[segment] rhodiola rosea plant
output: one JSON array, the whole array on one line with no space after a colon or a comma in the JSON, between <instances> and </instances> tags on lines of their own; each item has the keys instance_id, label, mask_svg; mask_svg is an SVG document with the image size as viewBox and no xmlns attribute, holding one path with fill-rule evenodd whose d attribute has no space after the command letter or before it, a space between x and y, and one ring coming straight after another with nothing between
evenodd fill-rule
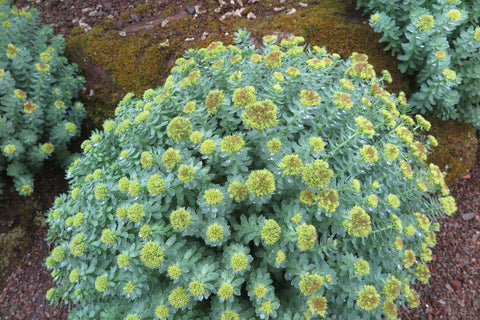
<instances>
[{"instance_id":1,"label":"rhodiola rosea plant","mask_svg":"<svg viewBox=\"0 0 480 320\"><path fill-rule=\"evenodd\" d=\"M0 173L11 177L15 188L18 193L25 196L32 194L34 187L34 175L46 159L53 155L61 161L68 156L67 145L71 139L80 133L80 125L85 115L85 111L81 103L71 101L76 98L83 84L83 78L76 75L76 66L69 63L63 55L64 41L62 37L54 34L51 25L42 25L37 10L25 11L15 8L10 1L0 0ZM0 193L5 182L0 178Z\"/></svg>"},{"instance_id":2,"label":"rhodiola rosea plant","mask_svg":"<svg viewBox=\"0 0 480 320\"><path fill-rule=\"evenodd\" d=\"M378 77L364 54L355 53L345 61L322 48L301 46L303 38L292 36L281 41L274 36L264 36L262 49L256 49L245 30L239 30L234 46L213 42L206 48L188 51L176 64L163 87L148 90L138 99L129 94L118 104L115 119L105 121L103 128L82 144L84 154L69 168L70 192L58 197L48 214L49 234L53 249L46 262L58 287L48 290L47 297L53 301L72 301L75 306L70 312L70 319L312 319L396 319L398 306L417 307L420 299L411 285L418 280L425 284L430 276L426 263L431 260L431 247L435 246L436 219L457 209L437 165L425 163L428 150L437 143L434 137L418 133L429 129L430 123L420 116L410 117L404 95L395 96L384 89L384 83L392 80L385 70Z\"/></svg>"}]
</instances>

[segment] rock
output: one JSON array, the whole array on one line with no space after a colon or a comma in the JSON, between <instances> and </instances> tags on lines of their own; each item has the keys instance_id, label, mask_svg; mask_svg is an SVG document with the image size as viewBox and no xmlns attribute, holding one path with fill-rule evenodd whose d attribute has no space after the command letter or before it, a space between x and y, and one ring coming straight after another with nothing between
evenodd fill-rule
<instances>
[{"instance_id":1,"label":"rock","mask_svg":"<svg viewBox=\"0 0 480 320\"><path fill-rule=\"evenodd\" d=\"M287 12L285 13L288 15L290 15L296 13L296 9L294 8L293 8Z\"/></svg>"},{"instance_id":2,"label":"rock","mask_svg":"<svg viewBox=\"0 0 480 320\"><path fill-rule=\"evenodd\" d=\"M122 29L126 23L126 21L122 19L120 19L115 22L115 27L118 29Z\"/></svg>"},{"instance_id":3,"label":"rock","mask_svg":"<svg viewBox=\"0 0 480 320\"><path fill-rule=\"evenodd\" d=\"M462 219L466 221L472 220L475 216L477 214L473 213L466 213L462 215Z\"/></svg>"},{"instance_id":4,"label":"rock","mask_svg":"<svg viewBox=\"0 0 480 320\"><path fill-rule=\"evenodd\" d=\"M135 22L139 22L140 20L140 18L135 13L131 13L133 14L130 14L130 16Z\"/></svg>"},{"instance_id":5,"label":"rock","mask_svg":"<svg viewBox=\"0 0 480 320\"><path fill-rule=\"evenodd\" d=\"M183 6L186 11L190 14L193 14L195 11L195 6L191 4L184 4Z\"/></svg>"},{"instance_id":6,"label":"rock","mask_svg":"<svg viewBox=\"0 0 480 320\"><path fill-rule=\"evenodd\" d=\"M166 27L167 23L168 25L169 19L167 18L163 20L161 24L162 29L163 28Z\"/></svg>"},{"instance_id":7,"label":"rock","mask_svg":"<svg viewBox=\"0 0 480 320\"><path fill-rule=\"evenodd\" d=\"M459 280L450 280L449 282L450 284L456 291L460 289L462 284Z\"/></svg>"},{"instance_id":8,"label":"rock","mask_svg":"<svg viewBox=\"0 0 480 320\"><path fill-rule=\"evenodd\" d=\"M253 12L249 12L247 15L247 19L251 20L255 20L256 18L256 16Z\"/></svg>"},{"instance_id":9,"label":"rock","mask_svg":"<svg viewBox=\"0 0 480 320\"><path fill-rule=\"evenodd\" d=\"M112 8L112 4L109 2L105 3L104 2L104 6L105 10L106 10L110 11Z\"/></svg>"}]
</instances>

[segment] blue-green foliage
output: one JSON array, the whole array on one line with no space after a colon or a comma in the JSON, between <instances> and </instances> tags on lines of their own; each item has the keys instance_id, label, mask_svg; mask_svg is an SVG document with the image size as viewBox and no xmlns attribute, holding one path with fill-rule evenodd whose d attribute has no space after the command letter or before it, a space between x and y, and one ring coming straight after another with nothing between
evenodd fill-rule
<instances>
[{"instance_id":1,"label":"blue-green foliage","mask_svg":"<svg viewBox=\"0 0 480 320\"><path fill-rule=\"evenodd\" d=\"M68 63L67 59L61 56L64 50L64 42L62 36L55 36L51 27L47 25L41 25L37 12L33 10L27 12L14 8L6 1L0 0L0 173L12 176L16 191L25 196L33 191L33 174L52 153L65 156L69 140L79 133L81 121L85 114L83 106L79 103L72 103L82 86L83 79L75 75L76 67ZM0 190L4 183L0 179Z\"/></svg>"},{"instance_id":2,"label":"blue-green foliage","mask_svg":"<svg viewBox=\"0 0 480 320\"><path fill-rule=\"evenodd\" d=\"M417 84L417 88L408 101L415 111L424 114L431 114L444 120L451 119L459 119L471 123L479 130L480 126L480 0L467 1L455 0L420 1L414 0L403 1L399 0L358 0L357 6L363 8L369 13L374 13L370 18L370 23L374 30L382 33L381 42L387 42L386 49L394 51L400 61L399 69L403 72L413 76Z\"/></svg>"},{"instance_id":3,"label":"blue-green foliage","mask_svg":"<svg viewBox=\"0 0 480 320\"><path fill-rule=\"evenodd\" d=\"M49 239L54 247L46 261L57 287L47 291L47 299L72 301L76 307L69 314L71 319L268 320L297 320L306 319L357 320L397 318L397 305L417 307L420 299L411 286L417 279L426 284L430 276L426 262L430 261L438 224L434 222L438 217L455 212L455 205L438 167L425 162L430 145L436 145L435 138L417 133L431 125L419 115L415 120L403 114L408 108L404 94L395 96L384 89L384 83L392 79L386 70L379 79L365 55L354 53L347 61L316 46L312 48L301 46L302 37L281 39L265 35L262 50L256 49L247 32L239 31L235 45L224 46L221 42L213 42L206 48L188 51L176 64L163 87L148 90L138 99L129 94L118 105L115 119L105 121L103 131L94 133L82 145L84 152L68 170L71 187L69 193L58 197L48 215Z\"/></svg>"}]
</instances>

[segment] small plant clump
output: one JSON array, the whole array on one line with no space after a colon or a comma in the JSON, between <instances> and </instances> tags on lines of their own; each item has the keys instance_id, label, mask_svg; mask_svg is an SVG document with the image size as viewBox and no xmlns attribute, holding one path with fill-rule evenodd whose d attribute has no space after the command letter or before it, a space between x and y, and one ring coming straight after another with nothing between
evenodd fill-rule
<instances>
[{"instance_id":1,"label":"small plant clump","mask_svg":"<svg viewBox=\"0 0 480 320\"><path fill-rule=\"evenodd\" d=\"M80 102L72 103L72 99L76 97L82 86L83 78L75 76L77 66L69 64L66 58L62 56L64 48L63 37L53 35L53 29L47 25L42 26L36 10L24 11L14 8L8 1L0 0L0 168L0 172L12 177L16 191L22 195L32 194L34 185L33 174L51 154L56 154L58 159L67 157L67 144L72 138L80 133L80 124L85 115L85 110ZM0 181L0 191L5 182Z\"/></svg>"},{"instance_id":2,"label":"small plant clump","mask_svg":"<svg viewBox=\"0 0 480 320\"><path fill-rule=\"evenodd\" d=\"M404 95L395 96L384 89L384 83L391 78L386 70L378 77L364 54L354 53L347 61L316 46L311 48L301 45L303 38L292 36L280 41L276 36L264 36L262 49L256 49L247 32L241 29L236 35L235 45L224 46L221 42L213 42L206 48L188 51L176 64L163 87L147 90L139 100L128 94L117 106L115 119L105 121L102 132L95 132L82 145L84 153L68 170L71 177L69 193L58 197L48 215L49 230L48 239L54 247L46 262L58 287L48 290L47 297L53 301L72 301L75 306L69 314L70 319L299 319L397 319L397 306L417 307L420 298L411 285L416 281L426 283L431 275L426 263L430 260L438 227L437 219L457 209L437 165L425 163L427 152L436 142L435 137L418 134L431 126L422 116L410 117Z\"/></svg>"},{"instance_id":3,"label":"small plant clump","mask_svg":"<svg viewBox=\"0 0 480 320\"><path fill-rule=\"evenodd\" d=\"M430 1L395 1L357 0L357 7L364 9L366 13L371 14L369 22L376 32L382 32L381 42L387 42L386 49L390 49L397 53L400 71L414 77L417 87L416 92L409 98L409 102L416 112L432 115L443 120L456 119L472 124L476 129L480 129L480 96L478 88L480 84L480 79L478 75L480 68L480 60L479 56L480 48L480 7L477 1L448 0Z\"/></svg>"}]
</instances>

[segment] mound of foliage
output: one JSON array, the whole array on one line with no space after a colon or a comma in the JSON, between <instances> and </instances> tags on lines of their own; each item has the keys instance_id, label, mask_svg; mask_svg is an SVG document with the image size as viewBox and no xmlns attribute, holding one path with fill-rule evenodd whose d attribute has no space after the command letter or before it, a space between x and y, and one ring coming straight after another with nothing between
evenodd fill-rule
<instances>
[{"instance_id":1,"label":"mound of foliage","mask_svg":"<svg viewBox=\"0 0 480 320\"><path fill-rule=\"evenodd\" d=\"M33 191L34 181L33 177L37 169L41 167L44 160L54 153L60 158L67 158L67 143L80 132L79 127L86 111L80 103L72 103L83 83L83 78L76 76L76 66L69 64L66 58L62 56L64 49L64 39L60 36L55 36L50 26L41 24L38 14L35 10L25 11L14 8L8 1L0 0L0 168L0 172L12 177L15 188L22 195L30 195ZM0 191L4 182L0 181Z\"/></svg>"},{"instance_id":2,"label":"mound of foliage","mask_svg":"<svg viewBox=\"0 0 480 320\"><path fill-rule=\"evenodd\" d=\"M69 169L71 191L56 198L54 207L48 212L49 238L54 247L46 262L58 287L48 290L47 299L73 301L70 319L307 319L323 317L330 319L396 319L398 305L416 307L420 299L410 284L418 280L425 284L430 276L426 262L430 261L438 224L434 222L438 217L456 211L438 166L425 164L428 148L436 143L435 137L417 134L421 130L428 130L431 124L419 115L414 119L404 114L408 109L404 95L393 96L382 85L392 79L386 70L378 78L365 55L355 53L346 61L322 48L301 46L302 38L292 36L281 41L275 36L264 36L262 49L256 49L245 30L236 34L236 45L225 46L220 42L213 42L206 48L188 51L176 64L163 87L146 91L138 100L130 93L118 105L115 119L106 121L102 132L95 132L82 145L84 153Z\"/></svg>"}]
</instances>

